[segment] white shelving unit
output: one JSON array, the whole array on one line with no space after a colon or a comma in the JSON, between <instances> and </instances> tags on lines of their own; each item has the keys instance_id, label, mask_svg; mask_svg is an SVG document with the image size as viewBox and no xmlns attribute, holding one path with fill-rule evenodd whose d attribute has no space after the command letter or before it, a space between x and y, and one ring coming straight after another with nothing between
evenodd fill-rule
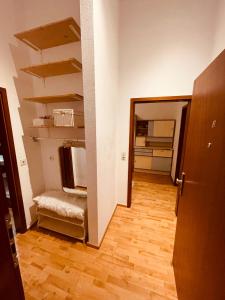
<instances>
[{"instance_id":1,"label":"white shelving unit","mask_svg":"<svg viewBox=\"0 0 225 300\"><path fill-rule=\"evenodd\" d=\"M15 34L15 37L33 49L40 52L43 50L80 41L80 28L73 18L67 18L67 19L52 23ZM62 233L76 238L85 241L87 234L87 217L85 216L82 222L74 219L64 218L52 213L51 211L44 211L38 208L37 210L38 218L38 225L42 227ZM76 58L69 58L69 59L26 67L21 69L23 72L36 77L45 79L45 78L82 72L82 65ZM31 103L44 105L47 111L49 106L51 105L51 109L55 106L59 111L59 104L63 102L66 110L69 106L77 102L83 102L83 96L74 92L67 94L56 95L33 96L24 98L23 100ZM38 142L44 140L48 141L53 140L61 141L65 143L68 141L77 145L85 146L85 142L83 139L63 137L52 137L49 133L47 137L39 136L40 130L54 131L63 129L63 133L75 129L84 130L84 120L83 123L78 126L55 126L54 124L43 126L31 126L30 129L37 130L36 134L29 136L34 142ZM73 115L78 116L75 111ZM81 114L80 117L84 117Z\"/></svg>"}]
</instances>

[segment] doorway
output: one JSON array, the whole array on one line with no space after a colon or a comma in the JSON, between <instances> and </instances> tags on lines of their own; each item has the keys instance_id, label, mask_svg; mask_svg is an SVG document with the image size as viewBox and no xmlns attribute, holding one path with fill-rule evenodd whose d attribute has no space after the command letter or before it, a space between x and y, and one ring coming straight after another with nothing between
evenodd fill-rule
<instances>
[{"instance_id":1,"label":"doorway","mask_svg":"<svg viewBox=\"0 0 225 300\"><path fill-rule=\"evenodd\" d=\"M140 176L140 173L148 174L165 175L170 176L174 184L176 184L176 177L177 171L176 167L177 163L177 158L179 158L179 168L181 168L183 145L185 141L185 131L187 118L182 117L182 107L186 106L188 112L192 96L173 96L171 97L145 98L137 98L131 99L130 110L130 127L129 150L128 181L128 190L127 207L131 207L132 199L132 181L135 174ZM171 112L174 108L174 115L179 116L171 118ZM180 121L184 122L182 127ZM178 107L180 107L180 112L178 111ZM180 130L184 131L180 134ZM166 106L163 108L163 103ZM179 156L178 153L178 147L179 149ZM179 135L181 138L179 141Z\"/></svg>"}]
</instances>

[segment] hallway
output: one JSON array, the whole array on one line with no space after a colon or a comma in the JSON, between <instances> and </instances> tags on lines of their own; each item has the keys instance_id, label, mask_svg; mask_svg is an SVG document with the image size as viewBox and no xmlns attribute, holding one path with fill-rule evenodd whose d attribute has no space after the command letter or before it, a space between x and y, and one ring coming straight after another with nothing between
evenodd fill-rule
<instances>
[{"instance_id":1,"label":"hallway","mask_svg":"<svg viewBox=\"0 0 225 300\"><path fill-rule=\"evenodd\" d=\"M71 240L57 236L53 234L49 235L32 229L23 235L18 235L17 242L19 251L21 271L27 300L61 300L84 299L109 300L113 299L130 300L140 299L159 300L177 300L176 295L173 270L171 265L176 221L174 210L176 198L176 188L172 184L170 178L166 176L137 173L134 177L132 208L128 209L124 207L118 206L111 222L100 249L98 250L85 246L79 242L75 243Z\"/></svg>"}]
</instances>

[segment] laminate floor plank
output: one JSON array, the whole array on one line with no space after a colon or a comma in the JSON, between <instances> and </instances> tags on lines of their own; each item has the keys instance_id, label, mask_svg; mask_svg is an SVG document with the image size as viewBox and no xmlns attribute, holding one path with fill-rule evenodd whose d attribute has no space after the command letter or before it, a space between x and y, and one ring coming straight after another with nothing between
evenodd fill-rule
<instances>
[{"instance_id":1,"label":"laminate floor plank","mask_svg":"<svg viewBox=\"0 0 225 300\"><path fill-rule=\"evenodd\" d=\"M84 300L145 300L177 300L173 270L171 266L176 223L175 212L174 214L177 188L172 185L169 176L140 173L135 173L133 179L134 183L132 195L132 207L129 209L125 207L118 206L99 250L91 248L77 241L46 231L32 229L22 235L17 235L17 243L21 272L26 296L26 300Z\"/></svg>"}]
</instances>

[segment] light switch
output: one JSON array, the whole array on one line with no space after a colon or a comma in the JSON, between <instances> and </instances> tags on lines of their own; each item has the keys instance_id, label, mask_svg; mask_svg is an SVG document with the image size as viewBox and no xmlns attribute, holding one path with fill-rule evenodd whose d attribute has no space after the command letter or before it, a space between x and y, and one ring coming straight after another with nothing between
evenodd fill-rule
<instances>
[{"instance_id":1,"label":"light switch","mask_svg":"<svg viewBox=\"0 0 225 300\"><path fill-rule=\"evenodd\" d=\"M125 161L126 159L126 152L122 152L121 156L121 160Z\"/></svg>"}]
</instances>

